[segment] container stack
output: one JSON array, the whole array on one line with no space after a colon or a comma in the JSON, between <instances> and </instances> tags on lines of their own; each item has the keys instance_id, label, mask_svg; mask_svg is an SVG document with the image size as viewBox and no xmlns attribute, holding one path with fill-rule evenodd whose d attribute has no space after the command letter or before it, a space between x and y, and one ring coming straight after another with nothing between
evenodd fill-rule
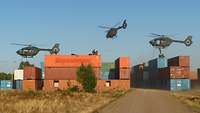
<instances>
[{"instance_id":1,"label":"container stack","mask_svg":"<svg viewBox=\"0 0 200 113\"><path fill-rule=\"evenodd\" d=\"M22 88L23 84L22 86L24 75L24 70L20 69L19 70L15 70L14 73L14 79L13 84L13 88L16 89L22 90L23 86Z\"/></svg>"},{"instance_id":2,"label":"container stack","mask_svg":"<svg viewBox=\"0 0 200 113\"><path fill-rule=\"evenodd\" d=\"M189 56L179 56L169 59L168 60L168 67L164 68L162 68L158 69L156 77L160 82L162 88L168 88L170 90L189 90L191 88L190 75L190 60Z\"/></svg>"},{"instance_id":3,"label":"container stack","mask_svg":"<svg viewBox=\"0 0 200 113\"><path fill-rule=\"evenodd\" d=\"M36 67L26 66L28 67L24 67L24 71L23 76L24 74L23 79L24 79L23 82L23 90L31 90L35 91L37 90L41 90L43 85L41 78L42 78L42 73L40 68Z\"/></svg>"},{"instance_id":4,"label":"container stack","mask_svg":"<svg viewBox=\"0 0 200 113\"><path fill-rule=\"evenodd\" d=\"M116 79L115 72L115 64L114 63L104 62L103 61L101 71L101 75L100 79L103 80Z\"/></svg>"},{"instance_id":5,"label":"container stack","mask_svg":"<svg viewBox=\"0 0 200 113\"><path fill-rule=\"evenodd\" d=\"M128 57L119 57L115 62L116 76L117 79L124 80L130 80L131 70L131 65L130 58Z\"/></svg>"},{"instance_id":6,"label":"container stack","mask_svg":"<svg viewBox=\"0 0 200 113\"><path fill-rule=\"evenodd\" d=\"M44 90L64 89L68 89L66 88L70 85L66 82L69 81L76 81L77 77L77 71L81 65L82 65L86 66L91 65L95 73L95 77L96 75L97 79L100 79L101 67L101 62L100 55L49 55L45 56L45 69L44 86Z\"/></svg>"}]
</instances>

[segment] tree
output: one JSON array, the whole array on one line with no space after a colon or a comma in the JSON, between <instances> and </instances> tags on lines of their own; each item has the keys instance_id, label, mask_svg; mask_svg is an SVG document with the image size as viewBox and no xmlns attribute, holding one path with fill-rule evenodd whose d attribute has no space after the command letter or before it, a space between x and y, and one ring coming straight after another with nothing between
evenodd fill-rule
<instances>
[{"instance_id":1,"label":"tree","mask_svg":"<svg viewBox=\"0 0 200 113\"><path fill-rule=\"evenodd\" d=\"M33 66L35 65L31 64L27 61L26 62L22 61L20 64L18 69L24 69L25 66Z\"/></svg>"},{"instance_id":2,"label":"tree","mask_svg":"<svg viewBox=\"0 0 200 113\"><path fill-rule=\"evenodd\" d=\"M0 75L0 80L12 80L13 78L13 74L9 73L7 73L1 72Z\"/></svg>"},{"instance_id":3,"label":"tree","mask_svg":"<svg viewBox=\"0 0 200 113\"><path fill-rule=\"evenodd\" d=\"M82 85L84 90L87 92L91 92L95 91L95 88L97 83L97 79L95 75L95 73L91 65L86 66L82 65L81 65L77 71L77 81Z\"/></svg>"}]
</instances>

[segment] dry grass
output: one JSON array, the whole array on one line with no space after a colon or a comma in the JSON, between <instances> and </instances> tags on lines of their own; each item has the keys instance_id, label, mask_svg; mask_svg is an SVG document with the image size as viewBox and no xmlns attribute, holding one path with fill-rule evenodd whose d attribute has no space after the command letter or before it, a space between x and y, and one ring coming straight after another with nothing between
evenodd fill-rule
<instances>
[{"instance_id":1,"label":"dry grass","mask_svg":"<svg viewBox=\"0 0 200 113\"><path fill-rule=\"evenodd\" d=\"M7 91L1 91L0 94L0 113L91 113L95 110L114 100L125 93L121 91L117 91L102 93L92 93L94 94L89 93L79 92L80 93L74 92L74 93L67 91L44 92L27 92Z\"/></svg>"},{"instance_id":2,"label":"dry grass","mask_svg":"<svg viewBox=\"0 0 200 113\"><path fill-rule=\"evenodd\" d=\"M182 100L180 101L186 104L192 108L197 112L200 113L200 91L198 90L194 90L190 91L184 92L179 92L173 93L173 97L174 96L180 100Z\"/></svg>"}]
</instances>

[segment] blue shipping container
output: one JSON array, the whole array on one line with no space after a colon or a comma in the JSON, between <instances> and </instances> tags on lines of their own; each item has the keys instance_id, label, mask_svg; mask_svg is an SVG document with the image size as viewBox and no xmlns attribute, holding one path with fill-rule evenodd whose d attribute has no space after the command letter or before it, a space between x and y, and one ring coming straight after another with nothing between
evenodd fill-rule
<instances>
[{"instance_id":1,"label":"blue shipping container","mask_svg":"<svg viewBox=\"0 0 200 113\"><path fill-rule=\"evenodd\" d=\"M170 90L173 91L177 91L190 90L191 88L191 80L189 79L171 79L170 82L169 86L170 84Z\"/></svg>"},{"instance_id":2,"label":"blue shipping container","mask_svg":"<svg viewBox=\"0 0 200 113\"><path fill-rule=\"evenodd\" d=\"M168 67L168 62L167 58L163 57L160 57L149 61L149 70L155 70L159 68L163 68Z\"/></svg>"},{"instance_id":3,"label":"blue shipping container","mask_svg":"<svg viewBox=\"0 0 200 113\"><path fill-rule=\"evenodd\" d=\"M0 80L0 89L12 89L13 87L13 81L11 80Z\"/></svg>"},{"instance_id":4,"label":"blue shipping container","mask_svg":"<svg viewBox=\"0 0 200 113\"><path fill-rule=\"evenodd\" d=\"M16 89L22 89L22 88L23 84L22 86L23 82L22 80L15 80L13 84L13 88Z\"/></svg>"}]
</instances>

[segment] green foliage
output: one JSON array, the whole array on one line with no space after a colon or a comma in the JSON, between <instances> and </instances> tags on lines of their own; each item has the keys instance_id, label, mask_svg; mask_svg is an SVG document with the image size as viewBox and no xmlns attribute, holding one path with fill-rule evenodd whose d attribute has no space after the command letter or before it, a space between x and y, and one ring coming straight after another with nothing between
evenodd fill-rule
<instances>
[{"instance_id":1,"label":"green foliage","mask_svg":"<svg viewBox=\"0 0 200 113\"><path fill-rule=\"evenodd\" d=\"M1 72L0 75L0 80L12 80L13 78L13 74L9 73L7 73Z\"/></svg>"},{"instance_id":2,"label":"green foliage","mask_svg":"<svg viewBox=\"0 0 200 113\"><path fill-rule=\"evenodd\" d=\"M67 91L72 92L78 92L79 90L78 86L74 86L67 89L69 90Z\"/></svg>"},{"instance_id":3,"label":"green foliage","mask_svg":"<svg viewBox=\"0 0 200 113\"><path fill-rule=\"evenodd\" d=\"M77 81L82 84L83 88L86 92L91 92L95 91L95 88L97 83L97 79L93 70L92 66L90 65L87 66L81 65L78 70L77 73Z\"/></svg>"},{"instance_id":4,"label":"green foliage","mask_svg":"<svg viewBox=\"0 0 200 113\"><path fill-rule=\"evenodd\" d=\"M35 65L31 64L27 61L24 62L23 60L20 64L18 69L24 69L25 66L33 66Z\"/></svg>"}]
</instances>

